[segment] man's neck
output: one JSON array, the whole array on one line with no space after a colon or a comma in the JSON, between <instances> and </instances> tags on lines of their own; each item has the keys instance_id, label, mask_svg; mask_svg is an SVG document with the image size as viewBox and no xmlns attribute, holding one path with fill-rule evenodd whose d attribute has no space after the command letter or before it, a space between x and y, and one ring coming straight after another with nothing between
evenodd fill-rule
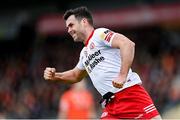
<instances>
[{"instance_id":1,"label":"man's neck","mask_svg":"<svg viewBox=\"0 0 180 120\"><path fill-rule=\"evenodd\" d=\"M86 44L86 43L88 40L88 39L94 30L94 28L93 27L89 27L86 31L85 39L83 43Z\"/></svg>"}]
</instances>

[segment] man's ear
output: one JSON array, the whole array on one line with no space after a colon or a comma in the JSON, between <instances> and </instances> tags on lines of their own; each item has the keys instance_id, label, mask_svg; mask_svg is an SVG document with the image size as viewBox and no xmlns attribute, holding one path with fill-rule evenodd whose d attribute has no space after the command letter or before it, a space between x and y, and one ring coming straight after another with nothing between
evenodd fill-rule
<instances>
[{"instance_id":1,"label":"man's ear","mask_svg":"<svg viewBox=\"0 0 180 120\"><path fill-rule=\"evenodd\" d=\"M83 18L82 21L83 23L87 23L87 19L85 18Z\"/></svg>"}]
</instances>

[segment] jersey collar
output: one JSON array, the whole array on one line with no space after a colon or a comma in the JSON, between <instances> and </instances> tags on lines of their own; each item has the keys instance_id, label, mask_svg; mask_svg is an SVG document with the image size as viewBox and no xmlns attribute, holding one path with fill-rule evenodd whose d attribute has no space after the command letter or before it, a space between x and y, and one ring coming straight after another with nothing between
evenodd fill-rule
<instances>
[{"instance_id":1,"label":"jersey collar","mask_svg":"<svg viewBox=\"0 0 180 120\"><path fill-rule=\"evenodd\" d=\"M89 41L92 37L94 32L94 30L93 30L90 35L86 41L85 46L87 46L89 42Z\"/></svg>"}]
</instances>

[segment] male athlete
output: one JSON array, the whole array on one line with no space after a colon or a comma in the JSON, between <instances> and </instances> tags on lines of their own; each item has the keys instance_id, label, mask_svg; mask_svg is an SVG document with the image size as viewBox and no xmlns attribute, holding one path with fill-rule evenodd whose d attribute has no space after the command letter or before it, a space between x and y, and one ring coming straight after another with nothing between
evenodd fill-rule
<instances>
[{"instance_id":1,"label":"male athlete","mask_svg":"<svg viewBox=\"0 0 180 120\"><path fill-rule=\"evenodd\" d=\"M101 28L95 29L93 26L93 21L90 11L85 7L78 7L80 8L71 9L65 12L64 18L68 32L71 35L75 42L83 42L85 45L80 54L79 62L77 64L73 69L63 72L56 72L56 69L54 68L47 67L44 72L44 78L47 80L56 80L61 81L67 83L75 83L81 81L85 76L89 75L91 79L93 84L98 91L103 97L101 103L105 105L105 107L101 116L101 119L161 119L159 114L150 97L141 84L141 80L137 73L133 72L130 67L133 61L135 48L135 44L122 34L117 33L105 28Z\"/></svg>"}]
</instances>

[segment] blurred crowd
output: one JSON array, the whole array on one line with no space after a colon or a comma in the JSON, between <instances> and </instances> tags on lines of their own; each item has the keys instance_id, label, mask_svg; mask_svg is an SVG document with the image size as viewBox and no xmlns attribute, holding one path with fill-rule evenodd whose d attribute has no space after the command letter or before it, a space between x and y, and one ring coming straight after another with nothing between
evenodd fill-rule
<instances>
[{"instance_id":1,"label":"blurred crowd","mask_svg":"<svg viewBox=\"0 0 180 120\"><path fill-rule=\"evenodd\" d=\"M43 74L45 67L55 67L58 71L62 71L67 70L73 68L76 64L79 58L79 53L83 45L79 43L73 43L72 39L67 37L49 37L47 38L38 38L37 42L32 43L32 47L23 52L17 54L4 56L0 61L0 118L17 118L15 119L24 118L30 119L33 118L57 118L60 105L59 106L59 102L63 93L69 89L71 85L66 85L57 81L47 81L43 79ZM123 33L129 38L136 43L136 51L134 60L133 65L133 70L139 74L143 81L143 85L150 94L155 103L157 108L161 114L164 114L176 106L180 104L180 58L180 47L176 44L172 44L172 39L176 39L169 34L161 30L157 30L153 28L153 29L135 31L135 32L129 31ZM96 112L98 117L101 109L99 104L98 104L100 96L92 85L88 77L88 85L87 89L90 90L93 95L94 103Z\"/></svg>"}]
</instances>

